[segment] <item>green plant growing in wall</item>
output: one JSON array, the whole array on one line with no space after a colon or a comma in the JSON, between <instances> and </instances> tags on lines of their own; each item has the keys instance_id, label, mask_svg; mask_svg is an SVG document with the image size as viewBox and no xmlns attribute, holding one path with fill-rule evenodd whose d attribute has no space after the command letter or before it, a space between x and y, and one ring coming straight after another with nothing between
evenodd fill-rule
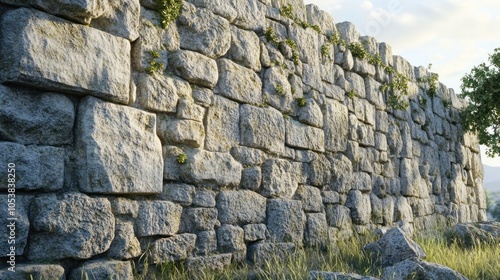
<instances>
[{"instance_id":1,"label":"green plant growing in wall","mask_svg":"<svg viewBox=\"0 0 500 280\"><path fill-rule=\"evenodd\" d=\"M277 84L275 87L275 91L278 95L283 96L284 94L284 88L282 84Z\"/></svg>"},{"instance_id":2,"label":"green plant growing in wall","mask_svg":"<svg viewBox=\"0 0 500 280\"><path fill-rule=\"evenodd\" d=\"M319 34L321 35L322 34L321 29L319 26L320 25L314 25L312 26L313 30L314 30Z\"/></svg>"},{"instance_id":3,"label":"green plant growing in wall","mask_svg":"<svg viewBox=\"0 0 500 280\"><path fill-rule=\"evenodd\" d=\"M352 100L357 95L354 89L352 89L348 91L347 90L346 94L348 97L348 98Z\"/></svg>"},{"instance_id":4,"label":"green plant growing in wall","mask_svg":"<svg viewBox=\"0 0 500 280\"><path fill-rule=\"evenodd\" d=\"M297 98L296 100L297 104L299 107L303 107L307 105L307 99L304 97L300 97L302 98Z\"/></svg>"},{"instance_id":5,"label":"green plant growing in wall","mask_svg":"<svg viewBox=\"0 0 500 280\"><path fill-rule=\"evenodd\" d=\"M293 8L291 4L289 4L285 6L280 8L280 15L284 16L285 17L289 18L293 20L295 19L295 17L293 13Z\"/></svg>"},{"instance_id":6,"label":"green plant growing in wall","mask_svg":"<svg viewBox=\"0 0 500 280\"><path fill-rule=\"evenodd\" d=\"M265 33L264 34L268 42L270 42L276 46L278 46L280 42L280 41L273 28L272 27L268 27L265 31Z\"/></svg>"},{"instance_id":7,"label":"green plant growing in wall","mask_svg":"<svg viewBox=\"0 0 500 280\"><path fill-rule=\"evenodd\" d=\"M172 22L179 16L181 7L182 7L182 0L155 0L156 4L156 10L160 17L161 28L166 29L171 22Z\"/></svg>"},{"instance_id":8,"label":"green plant growing in wall","mask_svg":"<svg viewBox=\"0 0 500 280\"><path fill-rule=\"evenodd\" d=\"M156 61L155 59L160 58L160 55L158 51L154 50L150 52L151 59L149 61L149 66L145 69L146 71L149 75L153 75L157 73L160 74L161 74L163 67L164 69L164 64Z\"/></svg>"},{"instance_id":9,"label":"green plant growing in wall","mask_svg":"<svg viewBox=\"0 0 500 280\"><path fill-rule=\"evenodd\" d=\"M327 57L328 56L329 58L330 50L330 46L326 44L324 45L323 45L321 49L321 53L323 57Z\"/></svg>"},{"instance_id":10,"label":"green plant growing in wall","mask_svg":"<svg viewBox=\"0 0 500 280\"><path fill-rule=\"evenodd\" d=\"M361 59L363 59L367 57L367 52L364 48L362 44L355 42L353 42L348 45L348 48L351 52L354 58L355 57Z\"/></svg>"},{"instance_id":11,"label":"green plant growing in wall","mask_svg":"<svg viewBox=\"0 0 500 280\"><path fill-rule=\"evenodd\" d=\"M181 164L186 164L187 162L187 155L183 153L182 153L178 155L177 158L176 157L178 163Z\"/></svg>"}]
</instances>

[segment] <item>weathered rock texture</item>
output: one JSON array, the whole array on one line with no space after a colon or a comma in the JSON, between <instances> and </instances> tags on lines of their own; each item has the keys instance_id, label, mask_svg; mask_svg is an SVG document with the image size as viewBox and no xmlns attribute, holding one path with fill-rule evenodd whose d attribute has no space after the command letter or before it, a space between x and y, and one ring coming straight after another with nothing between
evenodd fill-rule
<instances>
[{"instance_id":1,"label":"weathered rock texture","mask_svg":"<svg viewBox=\"0 0 500 280\"><path fill-rule=\"evenodd\" d=\"M92 273L107 278L113 270L124 279L130 276L130 261L146 255L152 263L187 260L188 268L213 265L222 268L230 262L248 261L259 264L274 254L287 255L300 246L325 246L330 240L368 229L398 225L409 233L449 223L484 221L486 205L482 187L482 169L477 138L463 132L458 112L464 103L451 90L438 83L436 95L427 94L426 69L413 67L401 57L393 56L389 45L359 35L351 23L334 24L333 18L313 5L305 5L300 1L252 1L184 0L179 18L163 30L154 1L124 0L116 1L0 0L0 190L8 190L6 168L10 162L16 165L16 212L0 211L3 222L10 215L17 218L15 254L20 272L51 278ZM392 80L389 73L358 58L342 46L323 47L335 31L347 42L367 42L368 51L409 78L410 95L403 98L409 105L407 110L395 110L388 105L389 93L381 93L380 86ZM297 18L319 28L305 28L280 14L279 8L290 3ZM283 45L267 41L265 29L272 28ZM6 229L2 225L1 250L6 248ZM61 259L71 259L71 269L59 266Z\"/></svg>"}]
</instances>

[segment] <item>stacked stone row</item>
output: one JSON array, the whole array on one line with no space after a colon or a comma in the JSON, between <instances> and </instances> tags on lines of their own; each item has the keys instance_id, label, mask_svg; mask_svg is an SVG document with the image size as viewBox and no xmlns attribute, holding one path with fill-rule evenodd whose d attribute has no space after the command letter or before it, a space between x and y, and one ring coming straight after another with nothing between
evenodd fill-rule
<instances>
[{"instance_id":1,"label":"stacked stone row","mask_svg":"<svg viewBox=\"0 0 500 280\"><path fill-rule=\"evenodd\" d=\"M409 231L439 226L444 223L485 220L485 204L481 186L482 170L476 137L462 133L458 111L464 103L442 84L434 97L427 94L416 81L428 75L424 68L414 68L400 56L393 56L389 46L368 37L360 37L351 23L334 24L332 17L313 5L304 6L302 1L212 0L184 1L179 18L162 30L154 0L99 1L89 6L76 2L64 7L57 1L0 1L0 62L0 162L16 164L16 259L19 272L47 278L66 277L77 279L84 273L107 277L114 274L124 279L132 278L132 262L156 264L184 260L188 268L223 267L231 262L261 263L275 254L288 254L298 246L327 246L331 241L378 227L398 225ZM381 69L355 57L346 49L337 45L322 55L322 47L336 31L348 42L364 42L369 52L380 55L384 63L412 80L408 110L394 110L386 105L388 96L379 89L392 78ZM293 49L287 44L276 46L263 35L269 27L281 38L295 41L300 61L293 62ZM319 26L321 32L297 25L293 20L280 15L279 8L291 4L297 19ZM8 253L7 228L0 228L0 249ZM6 207L0 207L1 218L10 216ZM305 98L305 107L295 100ZM8 177L2 167L2 178Z\"/></svg>"}]
</instances>

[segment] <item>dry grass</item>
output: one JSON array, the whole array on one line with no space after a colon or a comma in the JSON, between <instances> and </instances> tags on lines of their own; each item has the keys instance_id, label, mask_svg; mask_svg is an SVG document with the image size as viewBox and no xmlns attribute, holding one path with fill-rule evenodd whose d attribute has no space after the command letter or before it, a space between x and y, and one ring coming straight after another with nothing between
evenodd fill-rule
<instances>
[{"instance_id":1,"label":"dry grass","mask_svg":"<svg viewBox=\"0 0 500 280\"><path fill-rule=\"evenodd\" d=\"M166 264L156 267L156 274L151 268L146 268L147 273L137 274L136 279L140 280L151 279L173 279L177 280L200 279L208 280L223 279L307 279L310 270L330 271L359 274L380 277L382 271L368 254L362 250L364 245L375 240L375 236L366 236L340 242L335 247L331 247L324 250L314 249L299 249L285 260L276 256L260 267L252 267L246 264L238 265L232 265L221 272L206 270L191 272L186 271L181 264ZM422 247L427 254L426 261L438 263L449 267L461 273L470 279L500 279L500 245L478 245L468 248L462 247L456 243L452 243L444 230L424 235L417 236L413 239Z\"/></svg>"}]
</instances>

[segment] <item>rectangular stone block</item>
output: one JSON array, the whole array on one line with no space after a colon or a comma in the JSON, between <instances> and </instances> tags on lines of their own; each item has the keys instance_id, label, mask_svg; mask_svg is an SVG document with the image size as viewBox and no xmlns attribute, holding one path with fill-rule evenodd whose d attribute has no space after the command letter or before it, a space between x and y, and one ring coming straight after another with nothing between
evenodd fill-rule
<instances>
[{"instance_id":1,"label":"rectangular stone block","mask_svg":"<svg viewBox=\"0 0 500 280\"><path fill-rule=\"evenodd\" d=\"M261 108L248 105L242 105L240 108L240 124L241 144L250 147L263 149L273 153L280 154L284 154L285 130L285 125L282 114L274 108Z\"/></svg>"},{"instance_id":2,"label":"rectangular stone block","mask_svg":"<svg viewBox=\"0 0 500 280\"><path fill-rule=\"evenodd\" d=\"M324 131L320 129L311 126L305 125L299 122L292 120L287 120L286 123L286 144L289 146L299 148L308 149L320 152L325 152L325 142Z\"/></svg>"},{"instance_id":3,"label":"rectangular stone block","mask_svg":"<svg viewBox=\"0 0 500 280\"><path fill-rule=\"evenodd\" d=\"M239 65L227 59L219 59L217 62L219 74L218 82L214 90L214 92L237 101L252 104L262 104L262 95L261 91L262 87L262 82L259 76L252 70Z\"/></svg>"},{"instance_id":4,"label":"rectangular stone block","mask_svg":"<svg viewBox=\"0 0 500 280\"><path fill-rule=\"evenodd\" d=\"M181 206L168 201L159 201L149 202L145 201L145 202L140 203L138 217L135 221L136 233L138 237L153 236L158 235L171 236L175 234L179 231L181 222L182 208Z\"/></svg>"},{"instance_id":5,"label":"rectangular stone block","mask_svg":"<svg viewBox=\"0 0 500 280\"><path fill-rule=\"evenodd\" d=\"M238 146L240 138L238 121L239 123L239 104L223 97L216 95L214 98L213 105L209 107L206 124L206 131L205 148L210 151L221 152L228 152L233 146Z\"/></svg>"},{"instance_id":6,"label":"rectangular stone block","mask_svg":"<svg viewBox=\"0 0 500 280\"><path fill-rule=\"evenodd\" d=\"M0 81L9 82L80 95L88 94L119 103L128 103L129 99L130 69L130 43L126 40L86 26L75 24L42 12L25 8L22 8L5 12L0 19L0 25L9 28L3 28L0 39Z\"/></svg>"},{"instance_id":7,"label":"rectangular stone block","mask_svg":"<svg viewBox=\"0 0 500 280\"><path fill-rule=\"evenodd\" d=\"M91 193L161 193L163 184L163 169L162 148L160 140L156 134L156 115L132 108L108 103L92 97L88 97L82 100L79 107L79 113L77 127L76 154L78 161L78 175L79 187L81 191Z\"/></svg>"},{"instance_id":8,"label":"rectangular stone block","mask_svg":"<svg viewBox=\"0 0 500 280\"><path fill-rule=\"evenodd\" d=\"M324 124L325 142L326 150L335 152L338 151L346 151L347 147L347 138L349 130L348 125L348 110L346 106L340 103L335 101L326 102L326 108L325 113Z\"/></svg>"},{"instance_id":9,"label":"rectangular stone block","mask_svg":"<svg viewBox=\"0 0 500 280\"><path fill-rule=\"evenodd\" d=\"M25 144L57 145L70 144L73 142L73 125L75 116L75 112L73 104L70 99L63 95L51 93L43 93L21 90L0 85L0 139Z\"/></svg>"},{"instance_id":10,"label":"rectangular stone block","mask_svg":"<svg viewBox=\"0 0 500 280\"><path fill-rule=\"evenodd\" d=\"M0 189L8 189L8 168L9 164L14 164L16 180L15 182L16 190L35 190L42 189L48 191L53 191L61 189L64 183L65 153L65 149L61 148L46 146L24 146L16 143L6 142L0 142L0 164L6 168L0 168L0 178L6 178L0 181Z\"/></svg>"},{"instance_id":11,"label":"rectangular stone block","mask_svg":"<svg viewBox=\"0 0 500 280\"><path fill-rule=\"evenodd\" d=\"M220 192L217 198L218 220L224 224L234 224L232 225L255 223L263 223L266 217L265 213L266 209L266 198L254 192L246 190L240 191L224 191Z\"/></svg>"}]
</instances>

